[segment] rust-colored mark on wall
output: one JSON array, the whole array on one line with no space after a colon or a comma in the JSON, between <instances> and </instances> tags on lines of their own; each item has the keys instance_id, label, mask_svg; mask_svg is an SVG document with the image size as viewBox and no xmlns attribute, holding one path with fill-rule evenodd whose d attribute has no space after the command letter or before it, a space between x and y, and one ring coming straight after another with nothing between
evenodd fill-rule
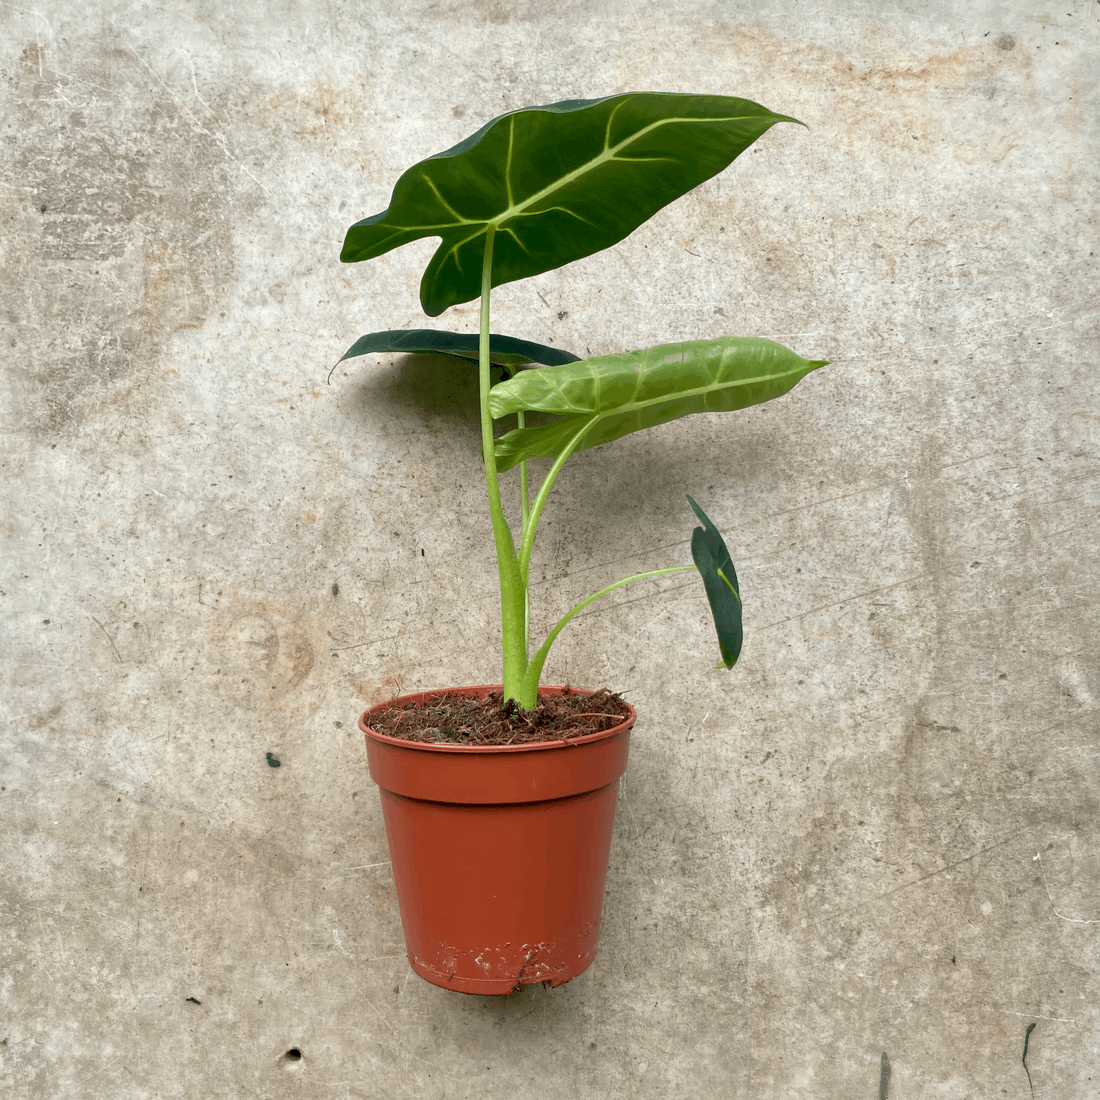
<instances>
[{"instance_id":1,"label":"rust-colored mark on wall","mask_svg":"<svg viewBox=\"0 0 1100 1100\"><path fill-rule=\"evenodd\" d=\"M809 85L829 88L839 117L805 120L815 128L835 130L851 154L867 147L888 146L899 152L933 154L947 147L954 157L967 163L998 162L1026 140L1039 111L1031 55L1014 42L1009 49L1005 37L921 57L899 44L885 28L867 22L862 37L847 53L783 38L762 25L749 30L708 27L697 43L703 52L734 50L740 58L765 58L769 64L804 73Z\"/></svg>"}]
</instances>

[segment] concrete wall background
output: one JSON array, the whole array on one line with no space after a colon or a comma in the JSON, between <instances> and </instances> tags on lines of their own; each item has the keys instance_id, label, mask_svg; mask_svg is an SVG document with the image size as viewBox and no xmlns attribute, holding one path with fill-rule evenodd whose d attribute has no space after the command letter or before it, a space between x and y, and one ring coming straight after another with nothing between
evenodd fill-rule
<instances>
[{"instance_id":1,"label":"concrete wall background","mask_svg":"<svg viewBox=\"0 0 1100 1100\"><path fill-rule=\"evenodd\" d=\"M833 1098L877 1095L881 1052L893 1062L892 1098L1026 1096L1024 1030L1035 1097L1069 1099L1100 1090L1100 778L1097 543L1100 465L1096 275L1100 8L1096 3L846 4L579 2L187 4L170 15L138 3L58 3L0 9L3 404L0 1085L11 1098L698 1096ZM400 171L514 107L638 89L730 92L804 119L811 128L777 127L730 169L608 252L494 294L494 328L594 354L694 336L767 335L832 363L779 402L727 418L696 417L575 458L546 517L534 597L543 624L583 593L629 571L688 559L689 491L727 534L745 586L747 643L737 670L717 673L703 599L692 584L608 604L560 639L546 679L625 689L641 714L621 798L600 957L570 986L487 1000L451 994L409 977L378 806L355 721L366 703L406 690L493 679L495 602L468 374L428 359L383 359L326 372L361 332L422 325L416 290L430 241L351 268L336 262L345 227L384 206ZM471 305L440 317L442 327L475 329Z\"/></svg>"}]
</instances>

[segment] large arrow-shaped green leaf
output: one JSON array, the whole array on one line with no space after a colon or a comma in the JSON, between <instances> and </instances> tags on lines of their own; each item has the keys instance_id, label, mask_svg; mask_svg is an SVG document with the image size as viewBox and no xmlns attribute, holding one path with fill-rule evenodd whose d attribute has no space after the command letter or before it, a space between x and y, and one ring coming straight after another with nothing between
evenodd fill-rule
<instances>
[{"instance_id":1,"label":"large arrow-shaped green leaf","mask_svg":"<svg viewBox=\"0 0 1100 1100\"><path fill-rule=\"evenodd\" d=\"M488 404L494 419L514 412L535 410L561 414L560 419L543 426L518 428L496 439L495 448L499 469L505 470L528 458L557 456L583 428L591 424L576 450L606 443L627 434L697 412L733 411L769 400L787 392L808 373L828 362L806 360L779 344L762 338L727 338L669 344L642 351L598 357L571 364L522 373L491 388Z\"/></svg>"},{"instance_id":2,"label":"large arrow-shaped green leaf","mask_svg":"<svg viewBox=\"0 0 1100 1100\"><path fill-rule=\"evenodd\" d=\"M475 334L452 333L440 330L418 329L414 330L393 330L368 334L362 337L341 357L341 361L363 355L392 352L448 355L477 364L479 353L479 336ZM492 363L509 368L532 362L548 365L558 365L579 361L579 357L560 349L505 335L490 334L490 356Z\"/></svg>"},{"instance_id":3,"label":"large arrow-shaped green leaf","mask_svg":"<svg viewBox=\"0 0 1100 1100\"><path fill-rule=\"evenodd\" d=\"M425 272L421 286L421 305L430 317L479 295L486 230L495 228L492 276L494 286L551 270L616 244L668 203L718 173L775 123L795 120L740 98L666 93L635 93L594 100L574 100L503 114L454 147L411 166L398 180L388 209L350 227L340 256L346 263L369 259L422 237L443 238Z\"/></svg>"}]
</instances>

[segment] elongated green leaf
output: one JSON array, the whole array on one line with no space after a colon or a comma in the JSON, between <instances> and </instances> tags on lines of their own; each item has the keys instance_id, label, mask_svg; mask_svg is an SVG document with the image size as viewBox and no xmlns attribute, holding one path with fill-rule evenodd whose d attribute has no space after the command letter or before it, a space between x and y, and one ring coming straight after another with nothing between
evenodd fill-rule
<instances>
[{"instance_id":1,"label":"elongated green leaf","mask_svg":"<svg viewBox=\"0 0 1100 1100\"><path fill-rule=\"evenodd\" d=\"M492 280L494 286L551 270L616 244L668 203L719 172L775 123L794 120L746 100L731 97L661 93L633 93L601 99L567 101L503 114L454 147L413 165L398 179L388 209L358 222L348 230L340 258L347 263L370 259L422 237L440 236L442 242L425 271L421 286L421 305L430 317L479 295L486 232L495 228Z\"/></svg>"},{"instance_id":2,"label":"elongated green leaf","mask_svg":"<svg viewBox=\"0 0 1100 1100\"><path fill-rule=\"evenodd\" d=\"M562 414L560 419L546 425L516 429L496 439L495 450L499 469L505 470L528 458L557 456L581 429L592 423L578 450L608 442L627 434L697 412L733 411L772 399L789 391L804 376L828 361L807 361L781 345L763 338L727 338L669 344L642 351L606 356L520 374L493 387L488 397L492 417L533 410Z\"/></svg>"},{"instance_id":3,"label":"elongated green leaf","mask_svg":"<svg viewBox=\"0 0 1100 1100\"><path fill-rule=\"evenodd\" d=\"M394 330L369 334L362 337L341 357L340 361L362 355L391 352L437 354L452 356L474 363L478 362L479 338L477 334L464 334L428 329ZM579 357L563 350L504 335L490 334L490 359L496 364L511 368L531 362L547 365L559 365L579 361Z\"/></svg>"},{"instance_id":4,"label":"elongated green leaf","mask_svg":"<svg viewBox=\"0 0 1100 1100\"><path fill-rule=\"evenodd\" d=\"M702 577L719 641L722 664L728 669L732 669L740 654L743 641L742 606L736 574L730 555L722 537L703 511L690 495L686 498L704 527L693 528L691 546L693 559Z\"/></svg>"}]
</instances>

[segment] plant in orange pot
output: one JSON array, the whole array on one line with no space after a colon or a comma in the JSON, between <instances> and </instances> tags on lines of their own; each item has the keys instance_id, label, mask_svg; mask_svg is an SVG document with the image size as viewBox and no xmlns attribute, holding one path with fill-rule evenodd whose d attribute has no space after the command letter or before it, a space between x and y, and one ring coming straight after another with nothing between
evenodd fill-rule
<instances>
[{"instance_id":1,"label":"plant in orange pot","mask_svg":"<svg viewBox=\"0 0 1100 1100\"><path fill-rule=\"evenodd\" d=\"M397 180L389 208L350 227L340 257L346 262L368 260L421 237L442 238L421 280L421 304L429 317L480 297L480 332L475 335L428 329L375 332L358 340L342 358L397 352L432 352L478 363L482 460L500 588L502 639L500 685L429 692L390 700L361 716L371 773L380 791L410 964L421 976L441 986L470 993L501 994L537 980L557 985L581 973L595 957L619 776L625 771L633 709L613 694L539 685L553 641L579 612L612 591L646 578L698 570L714 618L722 666L733 668L742 645L741 601L735 570L722 537L696 501L687 500L698 521L691 534L692 561L617 579L569 608L536 646L530 638L528 578L537 528L555 480L571 454L692 413L736 410L781 396L825 361L809 361L771 340L733 336L690 341L583 359L536 342L490 333L491 288L560 267L618 243L668 203L721 171L775 123L794 120L746 100L726 96L634 93L519 110L496 118L459 144L412 166ZM507 516L500 483L508 471L519 481L514 514ZM550 461L536 485L527 465L532 458Z\"/></svg>"}]
</instances>

